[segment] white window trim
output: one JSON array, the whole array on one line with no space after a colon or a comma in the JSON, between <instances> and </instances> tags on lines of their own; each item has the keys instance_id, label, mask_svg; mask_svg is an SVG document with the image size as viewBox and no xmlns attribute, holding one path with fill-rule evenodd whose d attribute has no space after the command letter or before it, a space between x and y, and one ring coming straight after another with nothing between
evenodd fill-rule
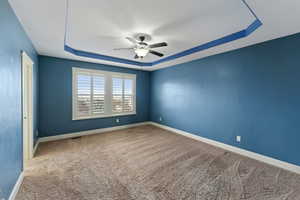
<instances>
[{"instance_id":1,"label":"white window trim","mask_svg":"<svg viewBox=\"0 0 300 200\"><path fill-rule=\"evenodd\" d=\"M106 71L101 70L87 69L83 68L73 67L72 70L72 120L81 120L88 119L103 118L121 116L136 115L136 74L122 73ZM77 110L77 104L76 106L77 100L77 86L76 75L79 71L81 73L96 74L100 74L105 76L105 105L106 103L104 110L105 110L105 114L96 115L92 115L79 117L76 112ZM133 92L134 96L133 101L133 110L132 112L112 113L112 81L112 77L115 76L119 76L117 77L132 79L133 81Z\"/></svg>"}]
</instances>

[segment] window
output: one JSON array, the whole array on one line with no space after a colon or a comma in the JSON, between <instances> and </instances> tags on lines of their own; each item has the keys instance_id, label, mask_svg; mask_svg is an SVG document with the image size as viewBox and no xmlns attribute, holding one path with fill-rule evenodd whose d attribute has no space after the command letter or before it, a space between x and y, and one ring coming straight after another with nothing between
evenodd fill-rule
<instances>
[{"instance_id":1,"label":"window","mask_svg":"<svg viewBox=\"0 0 300 200\"><path fill-rule=\"evenodd\" d=\"M133 79L128 78L114 77L113 75L112 80L112 111L113 113L132 112L134 111L134 100L135 96L133 92Z\"/></svg>"},{"instance_id":2,"label":"window","mask_svg":"<svg viewBox=\"0 0 300 200\"><path fill-rule=\"evenodd\" d=\"M73 120L95 118L107 117L114 116L135 114L136 112L135 104L136 100L135 90L136 80L136 75L132 74L118 73L96 70L92 70L77 68L73 68Z\"/></svg>"}]
</instances>

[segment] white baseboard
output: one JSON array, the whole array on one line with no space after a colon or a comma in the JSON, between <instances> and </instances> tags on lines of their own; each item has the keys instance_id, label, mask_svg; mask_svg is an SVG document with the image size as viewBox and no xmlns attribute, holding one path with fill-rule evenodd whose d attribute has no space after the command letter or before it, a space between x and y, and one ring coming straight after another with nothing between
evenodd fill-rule
<instances>
[{"instance_id":1,"label":"white baseboard","mask_svg":"<svg viewBox=\"0 0 300 200\"><path fill-rule=\"evenodd\" d=\"M32 155L33 155L34 158L35 154L40 142L40 139L38 139L34 147Z\"/></svg>"},{"instance_id":2,"label":"white baseboard","mask_svg":"<svg viewBox=\"0 0 300 200\"><path fill-rule=\"evenodd\" d=\"M22 171L21 174L20 174L18 179L10 195L9 200L14 200L16 197L22 183L24 178L24 174Z\"/></svg>"},{"instance_id":3,"label":"white baseboard","mask_svg":"<svg viewBox=\"0 0 300 200\"><path fill-rule=\"evenodd\" d=\"M148 123L161 128L193 139L224 149L253 159L275 166L295 173L300 174L300 166L299 166L282 161L266 156L246 150L236 147L219 142L209 139L187 132L167 126L159 124L155 122Z\"/></svg>"},{"instance_id":4,"label":"white baseboard","mask_svg":"<svg viewBox=\"0 0 300 200\"><path fill-rule=\"evenodd\" d=\"M65 139L77 137L82 136L91 135L100 133L113 131L125 129L138 126L146 125L150 123L151 122L143 122L141 123L137 123L125 125L112 127L106 128L97 129L85 131L76 132L67 134L59 135L56 136L42 137L38 139L38 143L43 142L53 141Z\"/></svg>"},{"instance_id":5,"label":"white baseboard","mask_svg":"<svg viewBox=\"0 0 300 200\"><path fill-rule=\"evenodd\" d=\"M299 166L282 161L266 156L246 150L226 144L209 139L200 136L184 131L167 126L154 122L141 122L143 123L138 123L126 125L107 128L97 129L91 130L72 133L55 136L45 137L39 138L35 147L35 151L40 142L44 142L60 140L65 139L82 136L96 134L106 132L114 131L139 126L146 125L150 124L175 133L209 144L227 150L256 160L275 166L295 173L300 174L300 166Z\"/></svg>"}]
</instances>

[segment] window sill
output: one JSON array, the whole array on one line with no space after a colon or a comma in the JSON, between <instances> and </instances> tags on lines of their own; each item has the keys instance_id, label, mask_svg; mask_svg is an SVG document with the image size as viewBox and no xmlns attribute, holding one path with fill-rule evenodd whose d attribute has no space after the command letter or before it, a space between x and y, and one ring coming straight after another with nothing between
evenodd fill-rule
<instances>
[{"instance_id":1,"label":"window sill","mask_svg":"<svg viewBox=\"0 0 300 200\"><path fill-rule=\"evenodd\" d=\"M94 119L108 118L121 116L125 116L136 115L136 112L133 112L129 113L120 113L116 114L104 115L86 116L87 117L73 117L72 120L75 121L81 120Z\"/></svg>"}]
</instances>

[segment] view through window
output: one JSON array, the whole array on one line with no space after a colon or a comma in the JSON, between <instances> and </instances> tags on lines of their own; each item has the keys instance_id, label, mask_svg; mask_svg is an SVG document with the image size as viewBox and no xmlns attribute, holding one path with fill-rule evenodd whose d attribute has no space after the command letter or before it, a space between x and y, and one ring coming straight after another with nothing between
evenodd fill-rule
<instances>
[{"instance_id":1,"label":"view through window","mask_svg":"<svg viewBox=\"0 0 300 200\"><path fill-rule=\"evenodd\" d=\"M105 71L84 69L80 68L73 68L73 120L80 119L97 118L121 115L127 115L136 113L136 104L135 106L136 98L136 74L118 73Z\"/></svg>"}]
</instances>

